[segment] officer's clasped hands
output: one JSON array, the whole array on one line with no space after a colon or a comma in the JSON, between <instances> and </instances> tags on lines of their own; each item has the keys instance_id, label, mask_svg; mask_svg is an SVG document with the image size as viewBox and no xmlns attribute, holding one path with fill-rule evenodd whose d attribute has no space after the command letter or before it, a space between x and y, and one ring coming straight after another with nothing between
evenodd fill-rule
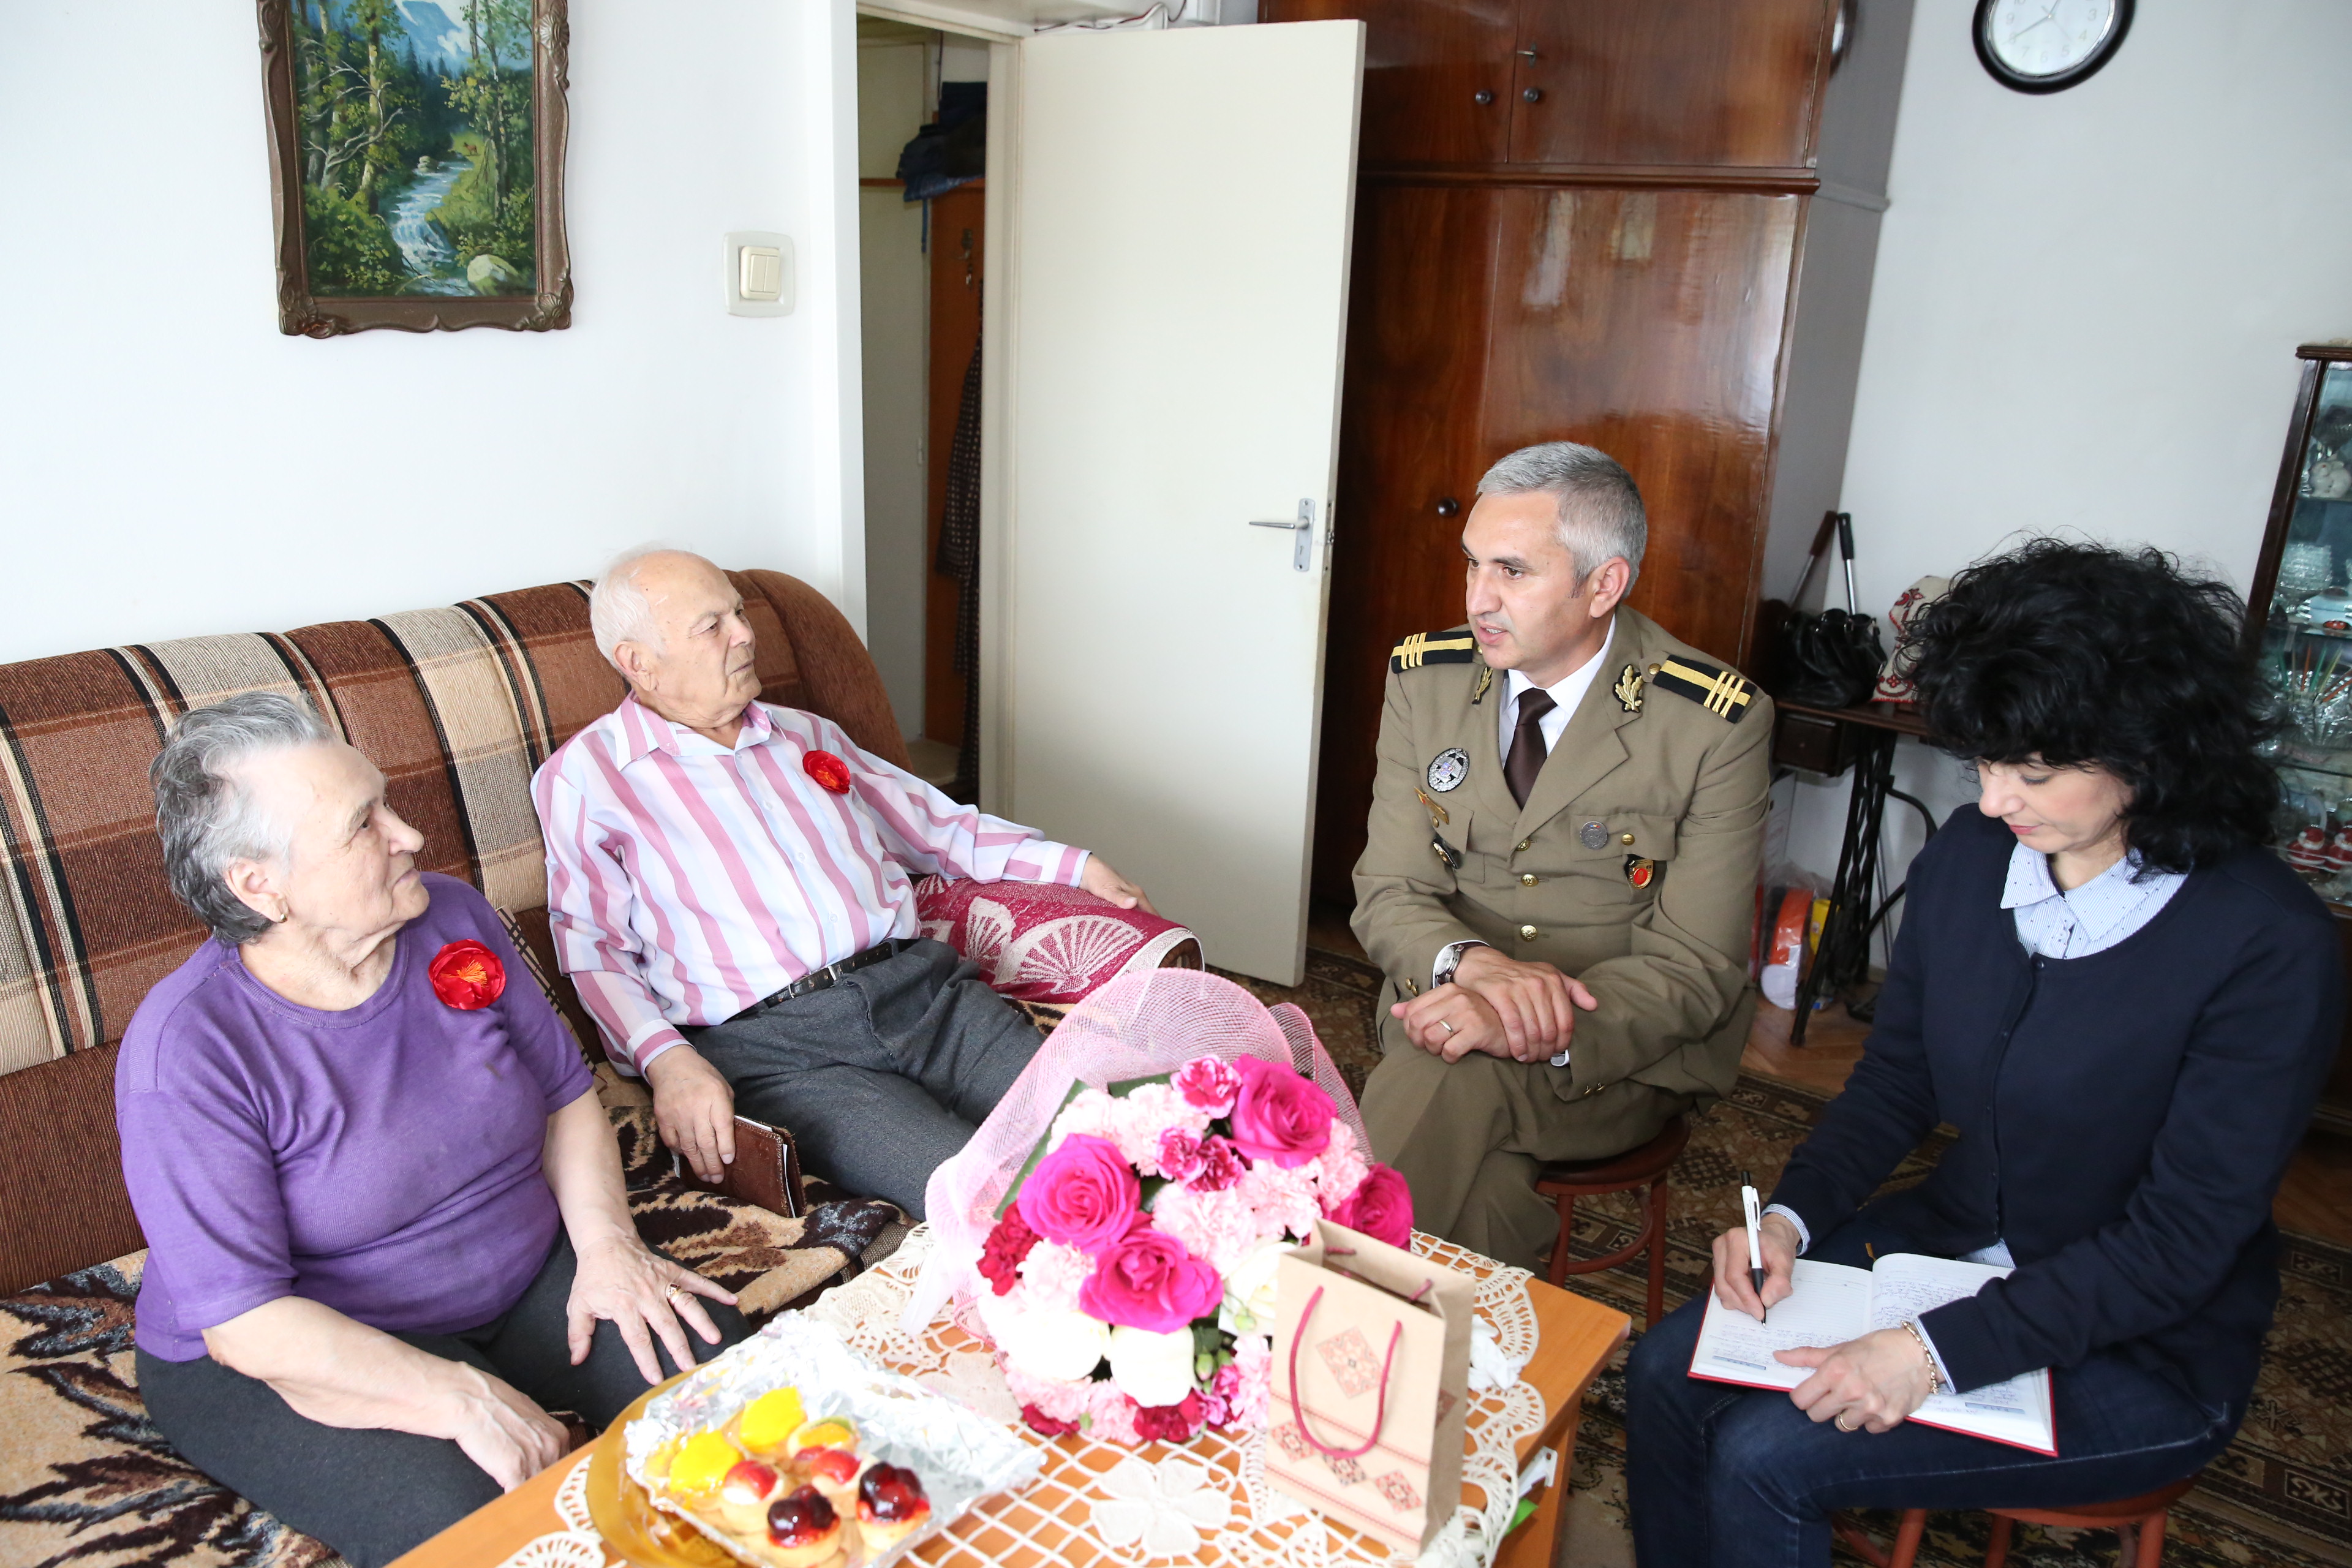
<instances>
[{"instance_id":1,"label":"officer's clasped hands","mask_svg":"<svg viewBox=\"0 0 2352 1568\"><path fill-rule=\"evenodd\" d=\"M1523 1062L1549 1059L1570 1047L1578 1009L1595 1010L1599 1003L1587 987L1548 963L1514 961L1488 946L1475 946L1463 952L1451 984L1436 987L1391 1008L1413 1044L1450 1062L1473 1050Z\"/></svg>"}]
</instances>

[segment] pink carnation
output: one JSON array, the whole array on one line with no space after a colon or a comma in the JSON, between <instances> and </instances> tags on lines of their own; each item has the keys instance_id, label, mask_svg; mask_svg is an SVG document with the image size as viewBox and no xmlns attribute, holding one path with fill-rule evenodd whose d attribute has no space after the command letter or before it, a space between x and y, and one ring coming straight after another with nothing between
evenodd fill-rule
<instances>
[{"instance_id":1,"label":"pink carnation","mask_svg":"<svg viewBox=\"0 0 2352 1568\"><path fill-rule=\"evenodd\" d=\"M1230 1116L1234 1142L1255 1162L1271 1162L1288 1169L1303 1165L1323 1152L1330 1141L1334 1112L1329 1097L1319 1088L1286 1068L1245 1056L1234 1064L1243 1079Z\"/></svg>"},{"instance_id":2,"label":"pink carnation","mask_svg":"<svg viewBox=\"0 0 2352 1568\"><path fill-rule=\"evenodd\" d=\"M1306 1169L1285 1169L1274 1164L1261 1163L1252 1166L1233 1190L1244 1197L1254 1209L1260 1236L1270 1237L1286 1232L1303 1240L1312 1236L1322 1209L1315 1180Z\"/></svg>"},{"instance_id":3,"label":"pink carnation","mask_svg":"<svg viewBox=\"0 0 2352 1568\"><path fill-rule=\"evenodd\" d=\"M1197 1187L1171 1186L1160 1192L1152 1210L1152 1225L1181 1244L1193 1257L1206 1260L1221 1276L1231 1274L1275 1233L1268 1230L1247 1194L1236 1189L1213 1191Z\"/></svg>"},{"instance_id":4,"label":"pink carnation","mask_svg":"<svg viewBox=\"0 0 2352 1568\"><path fill-rule=\"evenodd\" d=\"M1156 1154L1160 1173L1174 1183L1192 1183L1202 1173L1204 1164L1202 1155L1202 1141L1183 1129L1171 1127L1160 1133Z\"/></svg>"},{"instance_id":5,"label":"pink carnation","mask_svg":"<svg viewBox=\"0 0 2352 1568\"><path fill-rule=\"evenodd\" d=\"M1315 1163L1319 1200L1325 1215L1330 1215L1353 1194L1370 1168L1353 1136L1342 1127L1335 1128L1328 1146Z\"/></svg>"},{"instance_id":6,"label":"pink carnation","mask_svg":"<svg viewBox=\"0 0 2352 1568\"><path fill-rule=\"evenodd\" d=\"M1119 1391L1115 1384L1106 1381L1087 1384L1089 1436L1107 1442L1130 1447L1139 1446L1143 1440L1136 1427L1135 1417L1137 1407L1131 1398Z\"/></svg>"},{"instance_id":7,"label":"pink carnation","mask_svg":"<svg viewBox=\"0 0 2352 1568\"><path fill-rule=\"evenodd\" d=\"M1084 1381L1066 1382L1037 1378L1025 1374L1006 1363L1001 1355L996 1359L1012 1395L1026 1408L1034 1408L1055 1421L1075 1423L1091 1412L1094 1400L1093 1390L1112 1385Z\"/></svg>"},{"instance_id":8,"label":"pink carnation","mask_svg":"<svg viewBox=\"0 0 2352 1568\"><path fill-rule=\"evenodd\" d=\"M1022 1306L1027 1310L1077 1311L1079 1289L1094 1269L1093 1258L1075 1247L1040 1240L1030 1250L1018 1268Z\"/></svg>"},{"instance_id":9,"label":"pink carnation","mask_svg":"<svg viewBox=\"0 0 2352 1568\"><path fill-rule=\"evenodd\" d=\"M1246 1429L1264 1430L1268 1422L1272 1358L1268 1337L1257 1334L1237 1336L1230 1370L1235 1373L1232 1392L1226 1395L1232 1408L1234 1423Z\"/></svg>"},{"instance_id":10,"label":"pink carnation","mask_svg":"<svg viewBox=\"0 0 2352 1568\"><path fill-rule=\"evenodd\" d=\"M1066 1138L1034 1169L1023 1183L1017 1203L1024 1219L1039 1237L1093 1252L1123 1237L1138 1216L1140 1184L1117 1145L1094 1135L1077 1134Z\"/></svg>"},{"instance_id":11,"label":"pink carnation","mask_svg":"<svg viewBox=\"0 0 2352 1568\"><path fill-rule=\"evenodd\" d=\"M1208 1116L1187 1104L1174 1089L1163 1084L1139 1085L1122 1099L1116 1100L1108 1134L1129 1163L1146 1175L1165 1173L1158 1158L1162 1135L1169 1131L1181 1131L1196 1137L1207 1127Z\"/></svg>"},{"instance_id":12,"label":"pink carnation","mask_svg":"<svg viewBox=\"0 0 2352 1568\"><path fill-rule=\"evenodd\" d=\"M1084 1135L1112 1139L1118 1116L1119 1101L1099 1089L1087 1089L1078 1094L1056 1116L1049 1133L1047 1147L1050 1152L1070 1136Z\"/></svg>"},{"instance_id":13,"label":"pink carnation","mask_svg":"<svg viewBox=\"0 0 2352 1568\"><path fill-rule=\"evenodd\" d=\"M1233 1142L1220 1136L1211 1134L1202 1140L1200 1147L1201 1166L1192 1184L1206 1191L1221 1191L1234 1186L1250 1168L1249 1163Z\"/></svg>"},{"instance_id":14,"label":"pink carnation","mask_svg":"<svg viewBox=\"0 0 2352 1568\"><path fill-rule=\"evenodd\" d=\"M1231 1110L1241 1085L1240 1075L1231 1063L1215 1057L1201 1057L1185 1064L1172 1076L1172 1085L1189 1103L1213 1117L1223 1116Z\"/></svg>"}]
</instances>

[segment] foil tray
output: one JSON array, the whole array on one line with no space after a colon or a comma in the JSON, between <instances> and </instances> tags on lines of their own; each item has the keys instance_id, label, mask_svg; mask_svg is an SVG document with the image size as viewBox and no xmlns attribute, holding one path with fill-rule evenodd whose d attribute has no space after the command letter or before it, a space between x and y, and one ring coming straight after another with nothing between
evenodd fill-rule
<instances>
[{"instance_id":1,"label":"foil tray","mask_svg":"<svg viewBox=\"0 0 2352 1568\"><path fill-rule=\"evenodd\" d=\"M751 1568L762 1565L646 1483L646 1461L661 1444L681 1434L719 1425L761 1394L787 1384L797 1388L810 1420L845 1415L857 1424L865 1455L917 1471L933 1507L930 1521L882 1554L863 1560L863 1568L894 1563L992 1494L1020 1489L1039 1476L1045 1458L1036 1448L957 1402L925 1389L908 1377L880 1368L849 1348L832 1328L788 1312L657 1395L625 1431L624 1469L645 1489L653 1507L684 1520Z\"/></svg>"}]
</instances>

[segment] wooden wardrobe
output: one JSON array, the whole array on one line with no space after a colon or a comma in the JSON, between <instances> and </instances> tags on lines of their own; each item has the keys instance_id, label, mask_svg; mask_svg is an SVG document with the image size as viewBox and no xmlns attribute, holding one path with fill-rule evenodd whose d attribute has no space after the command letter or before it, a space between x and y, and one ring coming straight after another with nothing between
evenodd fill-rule
<instances>
[{"instance_id":1,"label":"wooden wardrobe","mask_svg":"<svg viewBox=\"0 0 2352 1568\"><path fill-rule=\"evenodd\" d=\"M1462 623L1459 531L1483 469L1509 449L1564 437L1598 446L1623 461L1643 490L1651 526L1647 559L1630 602L1681 637L1734 665L1747 665L1758 599L1780 593L1840 483L1911 0L1261 0L1262 22L1360 17L1368 35L1314 869L1317 896L1352 904L1349 872L1363 846L1388 651L1399 636Z\"/></svg>"}]
</instances>

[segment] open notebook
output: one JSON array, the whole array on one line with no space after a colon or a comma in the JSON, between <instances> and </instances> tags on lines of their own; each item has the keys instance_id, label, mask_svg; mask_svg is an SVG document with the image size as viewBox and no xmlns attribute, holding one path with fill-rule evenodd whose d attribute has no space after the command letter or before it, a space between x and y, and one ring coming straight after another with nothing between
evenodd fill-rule
<instances>
[{"instance_id":1,"label":"open notebook","mask_svg":"<svg viewBox=\"0 0 2352 1568\"><path fill-rule=\"evenodd\" d=\"M1874 1330L1896 1326L1946 1302L1972 1296L1989 1280L2010 1273L2005 1268L1906 1254L1879 1258L1873 1270L1799 1259L1794 1266L1794 1294L1771 1307L1765 1323L1726 1307L1711 1292L1690 1369L1693 1377L1759 1387L1793 1389L1811 1375L1809 1369L1783 1364L1772 1357L1780 1349L1834 1346ZM1943 1392L1930 1396L1909 1420L1976 1436L2056 1457L2049 1373L2046 1369L1962 1393Z\"/></svg>"}]
</instances>

